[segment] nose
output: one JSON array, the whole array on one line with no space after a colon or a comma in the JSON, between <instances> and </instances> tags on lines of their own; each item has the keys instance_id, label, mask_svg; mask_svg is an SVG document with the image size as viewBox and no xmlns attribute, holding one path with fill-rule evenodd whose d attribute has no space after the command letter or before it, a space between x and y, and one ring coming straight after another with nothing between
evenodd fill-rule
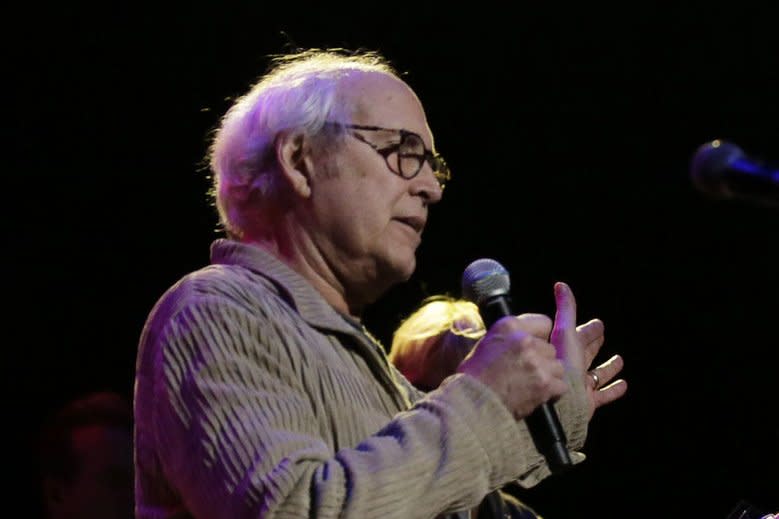
<instances>
[{"instance_id":1,"label":"nose","mask_svg":"<svg viewBox=\"0 0 779 519\"><path fill-rule=\"evenodd\" d=\"M415 196L419 196L428 204L435 204L441 200L443 190L431 167L426 163L419 174L410 181L410 186L411 194Z\"/></svg>"}]
</instances>

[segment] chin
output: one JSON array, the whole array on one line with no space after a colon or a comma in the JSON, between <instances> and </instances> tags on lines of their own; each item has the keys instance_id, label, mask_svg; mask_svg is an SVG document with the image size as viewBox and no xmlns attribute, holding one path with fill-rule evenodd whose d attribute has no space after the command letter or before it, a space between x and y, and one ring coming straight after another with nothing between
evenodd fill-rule
<instances>
[{"instance_id":1,"label":"chin","mask_svg":"<svg viewBox=\"0 0 779 519\"><path fill-rule=\"evenodd\" d=\"M414 254L406 255L395 254L384 263L383 273L385 278L392 281L393 284L408 281L416 269L416 259Z\"/></svg>"},{"instance_id":2,"label":"chin","mask_svg":"<svg viewBox=\"0 0 779 519\"><path fill-rule=\"evenodd\" d=\"M410 260L408 259L400 264L400 262L396 265L399 278L399 282L400 281L404 282L409 280L413 274L416 268L416 259L414 255L412 255Z\"/></svg>"}]
</instances>

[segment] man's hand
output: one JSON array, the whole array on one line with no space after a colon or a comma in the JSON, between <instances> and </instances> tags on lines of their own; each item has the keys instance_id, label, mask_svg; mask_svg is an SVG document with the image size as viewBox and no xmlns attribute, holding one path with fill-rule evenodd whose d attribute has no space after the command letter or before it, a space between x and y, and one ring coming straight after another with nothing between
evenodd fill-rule
<instances>
[{"instance_id":1,"label":"man's hand","mask_svg":"<svg viewBox=\"0 0 779 519\"><path fill-rule=\"evenodd\" d=\"M525 314L518 316L507 316L497 321L480 340L458 368L458 372L464 373L476 378L495 391L517 420L523 419L542 403L558 398L568 389L563 365L556 357L556 348L547 340L552 327L552 322L547 316L536 314Z\"/></svg>"},{"instance_id":2,"label":"man's hand","mask_svg":"<svg viewBox=\"0 0 779 519\"><path fill-rule=\"evenodd\" d=\"M624 366L624 361L620 355L615 355L605 362L589 370L589 368L604 342L604 324L597 318L576 327L576 299L567 283L559 282L555 284L556 315L550 340L556 349L557 356L562 362L567 370L573 372L574 376L582 377L589 401L588 417L592 418L595 410L599 407L621 398L627 390L627 382L622 379L612 380L620 373Z\"/></svg>"}]
</instances>

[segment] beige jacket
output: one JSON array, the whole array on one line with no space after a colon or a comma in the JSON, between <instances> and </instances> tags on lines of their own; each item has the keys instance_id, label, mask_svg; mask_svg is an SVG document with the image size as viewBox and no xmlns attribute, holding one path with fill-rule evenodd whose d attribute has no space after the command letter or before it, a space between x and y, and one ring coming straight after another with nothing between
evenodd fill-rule
<instances>
[{"instance_id":1,"label":"beige jacket","mask_svg":"<svg viewBox=\"0 0 779 519\"><path fill-rule=\"evenodd\" d=\"M204 519L278 517L427 518L476 506L486 494L514 480L531 487L550 473L523 423L516 423L492 390L467 375L454 375L427 396L417 391L387 361L384 348L358 324L350 322L328 305L307 281L259 247L219 239L212 245L212 265L184 277L160 298L143 329L137 360L135 399L136 512L139 519L196 518ZM586 432L585 395L580 382L556 405L572 451L582 447ZM575 462L585 457L574 451Z\"/></svg>"}]
</instances>

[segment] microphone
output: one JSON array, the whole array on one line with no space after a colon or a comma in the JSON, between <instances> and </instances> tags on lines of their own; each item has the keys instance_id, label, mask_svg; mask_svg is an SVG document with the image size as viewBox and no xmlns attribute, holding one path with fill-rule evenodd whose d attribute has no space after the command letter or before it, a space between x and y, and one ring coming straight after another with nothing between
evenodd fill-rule
<instances>
[{"instance_id":1,"label":"microphone","mask_svg":"<svg viewBox=\"0 0 779 519\"><path fill-rule=\"evenodd\" d=\"M779 205L779 168L769 166L763 161L747 156L741 148L730 142L718 139L701 145L692 156L690 173L693 183L698 190L716 199L739 199L765 205Z\"/></svg>"},{"instance_id":2,"label":"microphone","mask_svg":"<svg viewBox=\"0 0 779 519\"><path fill-rule=\"evenodd\" d=\"M484 258L472 262L464 271L462 277L462 291L464 298L477 305L486 328L490 328L496 321L505 316L514 315L511 309L510 286L509 274L505 268L495 260ZM566 446L567 441L554 407L548 402L540 405L525 419L537 450L545 457L552 472L560 472L572 466L573 464Z\"/></svg>"}]
</instances>

